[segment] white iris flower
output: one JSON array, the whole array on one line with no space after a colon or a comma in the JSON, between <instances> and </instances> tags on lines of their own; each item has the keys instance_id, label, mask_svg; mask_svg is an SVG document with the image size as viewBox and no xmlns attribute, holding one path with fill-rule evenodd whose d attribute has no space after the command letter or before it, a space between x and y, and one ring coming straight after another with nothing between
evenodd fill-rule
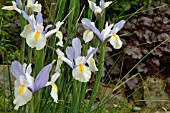
<instances>
[{"instance_id":1,"label":"white iris flower","mask_svg":"<svg viewBox=\"0 0 170 113\"><path fill-rule=\"evenodd\" d=\"M83 18L82 20L82 24L86 30L83 35L84 36L83 38L85 42L87 42L91 40L92 40L92 36L88 35L88 32L86 32L87 31L92 32L94 32L102 43L103 42L109 41L111 44L115 49L119 49L121 48L123 44L118 35L117 36L117 32L121 30L123 27L125 23L125 22L126 21L122 20L114 25L112 24L108 25L108 24L106 21L105 28L106 29L104 29L100 32L95 26L93 22L92 22L88 19L87 18Z\"/></svg>"},{"instance_id":2,"label":"white iris flower","mask_svg":"<svg viewBox=\"0 0 170 113\"><path fill-rule=\"evenodd\" d=\"M52 79L49 83L48 81L49 77L49 74L55 61L55 60L50 64L49 64L42 69L36 77L35 81L34 79L31 75L32 69L30 63L28 66L25 64L22 65L17 61L12 62L11 69L11 71L13 75L16 79L14 85L15 89L14 92L15 98L13 102L16 105L14 109L16 109L16 111L19 107L24 105L30 101L32 97L32 94L37 91L44 87L48 86L49 85L53 85L56 80L60 74L57 72L53 75ZM52 89L53 90L51 95L54 100L56 100L58 99L57 95L57 91L56 94L54 91L56 90Z\"/></svg>"},{"instance_id":3,"label":"white iris flower","mask_svg":"<svg viewBox=\"0 0 170 113\"><path fill-rule=\"evenodd\" d=\"M26 43L27 43L29 47L34 48L36 48L36 50L40 50L44 48L46 44L47 38L53 34L56 33L56 35L59 39L59 43L58 41L57 45L62 46L63 46L63 44L62 40L63 36L61 31L59 31L60 26L64 23L60 21L56 23L56 28L51 30L47 32L47 31L51 26L52 28L52 25L48 25L45 29L45 31L42 30L44 30L43 21L42 15L41 12L38 13L35 20L34 15L29 16L24 12L22 12L24 17L24 18L28 20L29 24L25 26L23 31L20 35L24 38L26 38Z\"/></svg>"},{"instance_id":4,"label":"white iris flower","mask_svg":"<svg viewBox=\"0 0 170 113\"><path fill-rule=\"evenodd\" d=\"M81 54L81 48L82 48L80 40L78 38L74 38L72 41L72 47L68 47L66 48L66 52L67 58L65 57L63 52L59 49L56 50L57 53L59 57L60 58L70 66L73 70L72 69L72 74L73 78L81 82L88 82L91 77L91 71L98 71L98 70L95 63L94 59L92 58L94 53L98 50L96 49L91 47L88 52L87 56L80 56ZM88 66L85 64L88 63Z\"/></svg>"},{"instance_id":5,"label":"white iris flower","mask_svg":"<svg viewBox=\"0 0 170 113\"><path fill-rule=\"evenodd\" d=\"M109 6L112 2L112 1L107 2L103 2L105 1L103 0L100 1L100 5L99 6L95 5L97 4L89 0L88 1L90 9L94 12L94 13L96 17L97 17L99 13L102 19L102 17L103 13L102 15L103 10Z\"/></svg>"}]
</instances>

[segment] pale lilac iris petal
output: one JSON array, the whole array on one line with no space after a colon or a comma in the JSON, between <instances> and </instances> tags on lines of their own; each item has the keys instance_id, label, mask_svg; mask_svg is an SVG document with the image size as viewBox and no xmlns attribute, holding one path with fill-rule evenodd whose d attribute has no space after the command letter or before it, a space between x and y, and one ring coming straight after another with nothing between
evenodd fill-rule
<instances>
[{"instance_id":1,"label":"pale lilac iris petal","mask_svg":"<svg viewBox=\"0 0 170 113\"><path fill-rule=\"evenodd\" d=\"M74 52L75 52L73 47L67 47L66 50L66 54L68 59L69 57L69 60L73 62L74 56Z\"/></svg>"},{"instance_id":2,"label":"pale lilac iris petal","mask_svg":"<svg viewBox=\"0 0 170 113\"><path fill-rule=\"evenodd\" d=\"M32 0L33 5L35 2L35 0Z\"/></svg>"},{"instance_id":3,"label":"pale lilac iris petal","mask_svg":"<svg viewBox=\"0 0 170 113\"><path fill-rule=\"evenodd\" d=\"M82 21L81 21L84 28L92 31L98 36L99 40L103 42L102 37L100 32L92 23L89 19L85 18L83 18Z\"/></svg>"},{"instance_id":4,"label":"pale lilac iris petal","mask_svg":"<svg viewBox=\"0 0 170 113\"><path fill-rule=\"evenodd\" d=\"M49 74L55 61L54 59L53 62L50 64L49 64L42 69L37 76L34 84L34 92L35 92L44 87L45 87L47 83L49 78Z\"/></svg>"},{"instance_id":5,"label":"pale lilac iris petal","mask_svg":"<svg viewBox=\"0 0 170 113\"><path fill-rule=\"evenodd\" d=\"M104 0L101 0L100 3L100 7L102 11L100 15L100 18L102 18L103 14L104 7L105 3Z\"/></svg>"},{"instance_id":6,"label":"pale lilac iris petal","mask_svg":"<svg viewBox=\"0 0 170 113\"><path fill-rule=\"evenodd\" d=\"M114 25L114 26L111 32L114 34L115 34L122 29L125 23L125 20L122 20L120 21Z\"/></svg>"},{"instance_id":7,"label":"pale lilac iris petal","mask_svg":"<svg viewBox=\"0 0 170 113\"><path fill-rule=\"evenodd\" d=\"M97 18L97 14L95 12L95 7L94 3L91 3L92 9L92 10L94 13Z\"/></svg>"},{"instance_id":8,"label":"pale lilac iris petal","mask_svg":"<svg viewBox=\"0 0 170 113\"><path fill-rule=\"evenodd\" d=\"M85 18L84 17L81 21L83 25L83 26L85 29L89 29L89 24L86 23L91 23L91 21L89 19Z\"/></svg>"},{"instance_id":9,"label":"pale lilac iris petal","mask_svg":"<svg viewBox=\"0 0 170 113\"><path fill-rule=\"evenodd\" d=\"M36 20L38 24L43 24L43 19L41 11L40 13L39 11L36 17Z\"/></svg>"},{"instance_id":10,"label":"pale lilac iris petal","mask_svg":"<svg viewBox=\"0 0 170 113\"><path fill-rule=\"evenodd\" d=\"M35 31L34 25L32 20L30 18L25 12L21 10L22 13L24 18L27 20L28 20L29 23L33 31Z\"/></svg>"},{"instance_id":11,"label":"pale lilac iris petal","mask_svg":"<svg viewBox=\"0 0 170 113\"><path fill-rule=\"evenodd\" d=\"M43 32L44 34L47 33L48 29L52 27L51 23L49 26L48 24L45 28L45 31Z\"/></svg>"},{"instance_id":12,"label":"pale lilac iris petal","mask_svg":"<svg viewBox=\"0 0 170 113\"><path fill-rule=\"evenodd\" d=\"M101 0L100 3L100 7L102 10L103 11L104 10L104 6L105 4L104 0Z\"/></svg>"},{"instance_id":13,"label":"pale lilac iris petal","mask_svg":"<svg viewBox=\"0 0 170 113\"><path fill-rule=\"evenodd\" d=\"M25 76L25 73L22 65L17 61L13 61L11 65L11 71L15 78L19 80L20 76Z\"/></svg>"},{"instance_id":14,"label":"pale lilac iris petal","mask_svg":"<svg viewBox=\"0 0 170 113\"><path fill-rule=\"evenodd\" d=\"M72 45L74 49L74 60L81 55L81 47L82 49L81 43L79 38L74 38L72 41Z\"/></svg>"},{"instance_id":15,"label":"pale lilac iris petal","mask_svg":"<svg viewBox=\"0 0 170 113\"><path fill-rule=\"evenodd\" d=\"M97 49L93 49L90 53L88 53L86 57L86 61L89 60L90 56L91 56L97 52L98 48L95 48Z\"/></svg>"},{"instance_id":16,"label":"pale lilac iris petal","mask_svg":"<svg viewBox=\"0 0 170 113\"><path fill-rule=\"evenodd\" d=\"M22 9L22 4L21 0L16 0L16 4L19 9Z\"/></svg>"}]
</instances>

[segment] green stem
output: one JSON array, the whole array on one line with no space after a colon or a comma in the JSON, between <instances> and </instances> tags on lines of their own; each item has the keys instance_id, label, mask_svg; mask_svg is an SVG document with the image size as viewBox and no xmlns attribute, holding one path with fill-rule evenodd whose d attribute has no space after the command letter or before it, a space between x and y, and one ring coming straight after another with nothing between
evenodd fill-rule
<instances>
[{"instance_id":1,"label":"green stem","mask_svg":"<svg viewBox=\"0 0 170 113\"><path fill-rule=\"evenodd\" d=\"M20 57L20 61L22 65L24 63L25 53L25 38L21 38L21 46ZM25 26L27 23L27 22L21 14L21 31L23 31ZM25 5L23 1L22 5L22 9L25 9Z\"/></svg>"},{"instance_id":2,"label":"green stem","mask_svg":"<svg viewBox=\"0 0 170 113\"><path fill-rule=\"evenodd\" d=\"M36 76L37 76L39 72L40 72L43 67L44 61L44 56L45 58L44 53L44 49L43 49L36 51L37 53L36 59L35 70L35 75ZM42 94L42 90L38 92L36 96L37 98L35 99L37 99L35 103L37 107L36 106L37 112L39 112L41 104L40 105ZM35 78L36 78L36 77L33 77Z\"/></svg>"},{"instance_id":3,"label":"green stem","mask_svg":"<svg viewBox=\"0 0 170 113\"><path fill-rule=\"evenodd\" d=\"M77 113L78 109L79 95L80 97L81 84L83 83L79 82L77 84L77 82L75 79L73 82L73 88L72 86L73 90L72 94L73 94L71 109L71 113ZM78 86L78 87L77 88L77 86Z\"/></svg>"},{"instance_id":4,"label":"green stem","mask_svg":"<svg viewBox=\"0 0 170 113\"><path fill-rule=\"evenodd\" d=\"M80 93L81 96L80 96L78 105L80 106L78 107L81 111L82 105L82 103L85 97L86 91L86 89L87 83L82 83L82 85ZM88 49L89 45L89 41L87 44L86 42L83 50L83 55L86 56L87 54Z\"/></svg>"},{"instance_id":5,"label":"green stem","mask_svg":"<svg viewBox=\"0 0 170 113\"><path fill-rule=\"evenodd\" d=\"M34 109L34 97L32 95L32 98L30 102L29 111L28 113L34 113L35 112Z\"/></svg>"},{"instance_id":6,"label":"green stem","mask_svg":"<svg viewBox=\"0 0 170 113\"><path fill-rule=\"evenodd\" d=\"M100 63L99 67L98 65L98 70L95 81L93 89L91 98L87 109L86 113L89 113L96 98L98 91L99 84L102 76L102 70L104 65L104 61L103 63L105 57L106 45L106 43L102 43L100 51L99 59L98 63Z\"/></svg>"},{"instance_id":7,"label":"green stem","mask_svg":"<svg viewBox=\"0 0 170 113\"><path fill-rule=\"evenodd\" d=\"M80 111L82 108L83 102L85 97L86 91L87 83L82 83L81 91L80 94L79 103L78 103Z\"/></svg>"},{"instance_id":8,"label":"green stem","mask_svg":"<svg viewBox=\"0 0 170 113\"><path fill-rule=\"evenodd\" d=\"M31 63L32 59L32 48L29 47L28 50L28 63Z\"/></svg>"},{"instance_id":9,"label":"green stem","mask_svg":"<svg viewBox=\"0 0 170 113\"><path fill-rule=\"evenodd\" d=\"M73 96L72 100L71 111L71 113L76 113L76 109L77 95L77 82L78 81L74 80L72 88L73 89L72 92L72 98Z\"/></svg>"},{"instance_id":10,"label":"green stem","mask_svg":"<svg viewBox=\"0 0 170 113\"><path fill-rule=\"evenodd\" d=\"M24 62L25 50L25 38L21 38L21 46L20 59L21 64L25 63ZM21 18L21 30L22 32L26 24L26 20L22 17Z\"/></svg>"},{"instance_id":11,"label":"green stem","mask_svg":"<svg viewBox=\"0 0 170 113\"><path fill-rule=\"evenodd\" d=\"M44 49L40 49L42 50L35 51L37 52L36 61L35 68L36 72L35 75L36 75L40 72L43 67L44 61Z\"/></svg>"}]
</instances>

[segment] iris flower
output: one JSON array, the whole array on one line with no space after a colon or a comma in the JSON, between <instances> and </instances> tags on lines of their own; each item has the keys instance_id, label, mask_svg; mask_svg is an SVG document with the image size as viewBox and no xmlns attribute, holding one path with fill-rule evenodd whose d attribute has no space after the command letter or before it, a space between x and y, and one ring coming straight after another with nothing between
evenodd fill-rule
<instances>
[{"instance_id":1,"label":"iris flower","mask_svg":"<svg viewBox=\"0 0 170 113\"><path fill-rule=\"evenodd\" d=\"M54 100L58 100L57 90L59 89L55 88L55 87L56 85L54 83L60 74L57 72L53 75L51 80L52 81L48 82L49 76L49 74L55 61L55 59L52 63L47 65L40 71L35 80L34 79L31 75L32 69L30 64L27 66L25 63L22 65L17 61L12 62L11 69L11 71L13 75L16 79L14 85L15 89L14 94L15 94L15 98L13 102L16 105L14 109L18 109L19 107L24 105L31 100L32 96L33 93L39 90L44 87L49 86L47 85L52 85L54 88L52 88L51 95Z\"/></svg>"},{"instance_id":2,"label":"iris flower","mask_svg":"<svg viewBox=\"0 0 170 113\"><path fill-rule=\"evenodd\" d=\"M17 0L15 1L17 2L13 1L12 2L13 5L11 6L5 6L1 9L6 10L15 10L19 13L21 13L22 4L21 0Z\"/></svg>"},{"instance_id":3,"label":"iris flower","mask_svg":"<svg viewBox=\"0 0 170 113\"><path fill-rule=\"evenodd\" d=\"M87 18L83 18L82 21L81 20L83 26L86 30L83 35L83 38L85 42L87 42L91 41L93 37L91 37L93 36L87 33L91 32L89 33L95 33L101 42L104 42L108 40L115 49L119 49L121 48L123 43L122 42L117 34L117 32L121 30L123 27L125 23L125 21L123 20L120 21L114 25L112 24L108 25L107 21L105 25L105 30L104 28L101 32L95 27L94 22L92 22L88 19Z\"/></svg>"},{"instance_id":4,"label":"iris flower","mask_svg":"<svg viewBox=\"0 0 170 113\"><path fill-rule=\"evenodd\" d=\"M62 46L63 46L63 44L62 40L63 36L61 31L59 31L60 26L64 23L60 21L56 23L56 28L47 32L47 31L51 26L52 28L52 25L48 25L45 29L45 31L42 30L44 30L42 14L39 11L37 15L35 20L34 15L28 16L23 10L22 13L24 17L24 18L28 20L29 24L25 26L23 31L20 35L25 38L26 38L26 43L32 48L36 47L36 50L40 50L44 48L45 47L47 38L53 34L56 33L56 35L59 39L59 43L58 41L57 45Z\"/></svg>"},{"instance_id":5,"label":"iris flower","mask_svg":"<svg viewBox=\"0 0 170 113\"><path fill-rule=\"evenodd\" d=\"M102 17L103 13L102 13L104 9L108 7L112 2L112 1L107 2L103 2L105 1L103 0L100 1L100 5L99 6L95 5L97 4L93 2L89 0L88 0L89 6L92 10L97 18L99 13L102 19Z\"/></svg>"},{"instance_id":6,"label":"iris flower","mask_svg":"<svg viewBox=\"0 0 170 113\"><path fill-rule=\"evenodd\" d=\"M37 0L35 3L35 0L27 0L27 8L32 8L33 10L33 11L37 12L41 12L41 7L42 7L40 3L39 5Z\"/></svg>"},{"instance_id":7,"label":"iris flower","mask_svg":"<svg viewBox=\"0 0 170 113\"><path fill-rule=\"evenodd\" d=\"M22 4L21 0L16 0L16 2L14 1L12 1L13 6L5 6L1 9L8 10L15 10L19 13L21 13L22 8ZM42 8L41 4L38 4L37 0L35 3L35 0L27 0L27 5L26 6L27 8L31 8L32 10L36 12L40 12L41 10L41 6Z\"/></svg>"},{"instance_id":8,"label":"iris flower","mask_svg":"<svg viewBox=\"0 0 170 113\"><path fill-rule=\"evenodd\" d=\"M95 63L94 59L92 58L94 53L97 51L97 47L96 49L91 47L88 52L87 56L81 56L81 47L82 49L81 43L79 39L80 38L74 38L72 41L72 47L68 47L66 48L66 52L67 58L65 57L63 52L59 49L56 50L57 53L60 59L67 63L73 70L72 69L72 74L73 78L74 78L79 81L82 82L88 82L91 77L91 71L98 71L98 70ZM86 63L88 63L88 66L86 66Z\"/></svg>"}]
</instances>

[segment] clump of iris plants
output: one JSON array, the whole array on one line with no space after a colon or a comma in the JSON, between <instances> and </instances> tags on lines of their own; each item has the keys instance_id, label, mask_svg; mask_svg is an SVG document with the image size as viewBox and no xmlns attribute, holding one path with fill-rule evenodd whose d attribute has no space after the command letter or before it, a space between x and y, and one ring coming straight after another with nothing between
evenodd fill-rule
<instances>
[{"instance_id":1,"label":"clump of iris plants","mask_svg":"<svg viewBox=\"0 0 170 113\"><path fill-rule=\"evenodd\" d=\"M14 85L14 102L16 111L20 107L26 105L34 111L35 102L36 103L43 101L42 97L42 93L40 89L50 86L52 86L50 95L54 102L59 104L62 99L60 101L60 96L58 96L58 93L62 93L63 88L56 85L56 81L58 78L62 82L61 76L59 75L69 76L73 89L71 111L76 113L80 107L78 103L82 103L83 98L82 98L86 91L86 87L85 84L88 83L94 74L95 72L95 80L94 87L91 98L86 111L89 112L93 105L98 91L98 87L102 76L102 70L103 68L107 42L110 42L114 49L120 49L123 44L117 32L121 30L125 24L125 20L122 20L115 24L108 24L108 22L103 21L105 28L101 25L99 30L94 24L96 23L87 18L82 18L81 22L85 30L82 37L76 37L72 39L72 46L66 45L63 40L63 33L59 29L64 23L64 21L59 21L51 25L44 26L43 23L42 6L41 4L34 0L27 0L26 4L22 4L21 0L12 1L12 6L5 6L1 9L8 10L14 10L18 12L28 23L24 25L24 29L22 30L20 35L23 42L27 44L29 52L28 62L27 64L23 62L22 57L20 61L13 61L11 65L11 70L12 74L16 79ZM51 63L45 66L43 65L44 51L46 47L48 42L48 38L52 36L53 34L57 39L55 48L51 47L51 49L55 49L56 53L59 56L55 59L51 58ZM92 11L93 11L96 18L99 22L104 18L105 9L113 2L104 2L104 0L100 0L100 5L98 6L92 1L88 0L89 6ZM98 44L95 45L95 47L89 46L92 41L96 36L97 38ZM97 60L93 56L100 50L99 56ZM87 50L85 50L81 44L85 42ZM52 67L56 64L55 71L52 71ZM33 70L32 68L32 64L36 64ZM68 85L66 81L62 81L67 85ZM32 58L37 60L33 62ZM33 103L31 100L33 97ZM27 104L30 102L32 104ZM48 54L48 51L45 52ZM66 64L68 64L68 68ZM80 92L84 92L83 94ZM80 93L82 94L80 97ZM24 47L23 45L20 46Z\"/></svg>"}]
</instances>

